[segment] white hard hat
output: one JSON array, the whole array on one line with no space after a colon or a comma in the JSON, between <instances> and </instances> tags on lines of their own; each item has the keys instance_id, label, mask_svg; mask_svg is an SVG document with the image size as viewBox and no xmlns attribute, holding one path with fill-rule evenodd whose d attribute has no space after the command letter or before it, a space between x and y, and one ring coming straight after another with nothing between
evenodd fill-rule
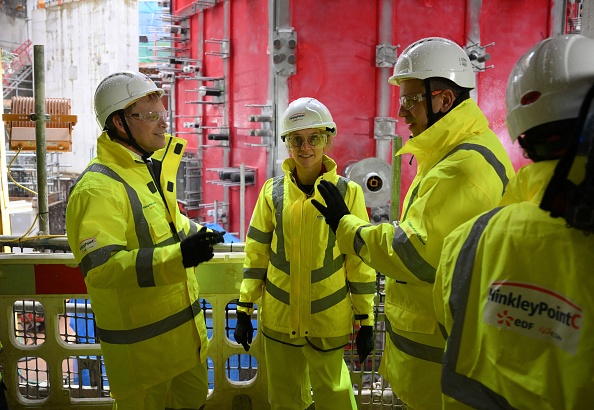
<instances>
[{"instance_id":1,"label":"white hard hat","mask_svg":"<svg viewBox=\"0 0 594 410\"><path fill-rule=\"evenodd\" d=\"M284 141L286 135L295 131L311 128L320 128L327 129L331 136L336 136L336 125L327 107L319 101L314 98L308 97L302 97L291 102L283 114L281 122L281 137Z\"/></svg>"},{"instance_id":2,"label":"white hard hat","mask_svg":"<svg viewBox=\"0 0 594 410\"><path fill-rule=\"evenodd\" d=\"M556 121L577 118L586 93L594 83L594 40L578 34L569 34L542 40L534 46L519 59L512 70L507 84L506 97L507 114L506 121L510 137L514 141L530 129L543 124Z\"/></svg>"},{"instance_id":3,"label":"white hard hat","mask_svg":"<svg viewBox=\"0 0 594 410\"><path fill-rule=\"evenodd\" d=\"M101 81L95 92L94 101L94 105L97 122L102 129L105 127L105 123L108 117L114 112L125 108L134 102L151 93L156 92L162 97L164 91L156 86L152 79L140 72L122 71L110 75Z\"/></svg>"},{"instance_id":4,"label":"white hard hat","mask_svg":"<svg viewBox=\"0 0 594 410\"><path fill-rule=\"evenodd\" d=\"M452 81L460 87L474 89L476 84L476 78L469 57L461 47L452 41L441 37L429 37L417 41L407 47L399 56L394 67L393 75L389 79L389 83L398 86L403 81L409 79L425 79L435 77L445 78Z\"/></svg>"}]
</instances>

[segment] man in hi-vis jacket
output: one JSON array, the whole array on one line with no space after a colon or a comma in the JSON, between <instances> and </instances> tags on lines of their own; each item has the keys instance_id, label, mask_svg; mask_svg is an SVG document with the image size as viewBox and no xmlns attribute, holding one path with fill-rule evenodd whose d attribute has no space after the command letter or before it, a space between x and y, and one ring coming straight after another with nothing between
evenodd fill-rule
<instances>
[{"instance_id":1,"label":"man in hi-vis jacket","mask_svg":"<svg viewBox=\"0 0 594 410\"><path fill-rule=\"evenodd\" d=\"M450 40L433 37L420 40L407 47L398 58L390 83L400 87L399 115L406 122L413 137L395 155L413 154L417 161L417 173L405 198L400 220L394 223L384 223L374 226L348 212L332 184L323 181L320 190L326 204L316 204L331 226L338 220L336 234L340 250L347 254L356 254L366 263L386 276L385 303L387 342L379 372L390 384L395 394L412 409L438 409L441 405L440 379L444 344L444 339L439 329L432 300L432 288L444 238L460 224L480 213L493 208L499 203L508 180L514 173L510 159L498 138L489 128L487 119L470 96L470 90L475 87L475 77L470 60L462 48Z\"/></svg>"},{"instance_id":2,"label":"man in hi-vis jacket","mask_svg":"<svg viewBox=\"0 0 594 410\"><path fill-rule=\"evenodd\" d=\"M546 38L526 52L511 71L507 87L507 124L511 141L517 141L533 162L523 167L510 182L500 206L462 225L446 238L435 283L434 293L436 312L448 338L445 352L442 381L444 409L537 409L546 410L591 408L594 400L594 319L590 313L594 307L594 238L592 234L594 209L591 194L594 190L592 180L584 180L584 159L587 154L592 179L592 143L594 114L594 40L577 34ZM555 218L548 212L550 197L555 211L570 209L573 203L580 203L580 194L586 194L578 213L566 212ZM557 187L555 182L565 163L571 168L570 178ZM572 185L576 187L575 195L556 195L558 188L562 193ZM590 227L583 230L573 217Z\"/></svg>"},{"instance_id":3,"label":"man in hi-vis jacket","mask_svg":"<svg viewBox=\"0 0 594 410\"><path fill-rule=\"evenodd\" d=\"M97 154L72 188L68 201L66 219L68 241L85 279L93 310L112 397L116 410L200 409L204 407L208 390L206 363L208 340L203 313L201 309L194 267L213 258L213 244L223 241L221 232L210 232L181 215L176 198L176 178L186 141L166 134L166 111L161 99L163 93L148 76L137 72L119 72L106 77L99 85L95 94L95 110L98 122L103 131L97 142Z\"/></svg>"}]
</instances>

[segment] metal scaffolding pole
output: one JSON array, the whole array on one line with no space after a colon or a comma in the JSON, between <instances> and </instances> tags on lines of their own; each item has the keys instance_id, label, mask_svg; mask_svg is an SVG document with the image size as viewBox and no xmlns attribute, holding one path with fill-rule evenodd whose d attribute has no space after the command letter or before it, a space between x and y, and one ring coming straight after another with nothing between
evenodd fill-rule
<instances>
[{"instance_id":1,"label":"metal scaffolding pole","mask_svg":"<svg viewBox=\"0 0 594 410\"><path fill-rule=\"evenodd\" d=\"M49 235L49 213L47 183L46 146L46 136L45 89L44 45L34 45L34 79L35 101L35 112L34 119L36 122L36 149L37 171L37 200L39 220L39 230L41 235Z\"/></svg>"}]
</instances>

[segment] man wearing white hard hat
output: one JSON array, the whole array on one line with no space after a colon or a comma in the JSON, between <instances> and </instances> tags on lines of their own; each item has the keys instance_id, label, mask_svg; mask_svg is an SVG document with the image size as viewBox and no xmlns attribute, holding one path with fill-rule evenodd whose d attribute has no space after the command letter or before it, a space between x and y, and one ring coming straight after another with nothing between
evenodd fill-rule
<instances>
[{"instance_id":1,"label":"man wearing white hard hat","mask_svg":"<svg viewBox=\"0 0 594 410\"><path fill-rule=\"evenodd\" d=\"M166 134L166 111L161 99L163 92L143 73L126 71L115 73L102 80L95 93L94 103L97 120L103 132L98 140L96 155L71 189L66 215L68 241L85 279L96 323L111 394L114 399L114 410L203 409L208 391L206 363L208 340L194 267L213 258L213 244L223 241L223 233L208 231L181 214L176 199L176 176L185 146L185 140Z\"/></svg>"},{"instance_id":2,"label":"man wearing white hard hat","mask_svg":"<svg viewBox=\"0 0 594 410\"><path fill-rule=\"evenodd\" d=\"M431 37L422 39L408 46L399 57L389 82L400 88L399 115L408 125L413 137L395 155L413 154L417 161L417 173L405 197L403 209L399 221L372 226L348 212L343 206L335 186L322 182L320 189L326 205L316 204L328 222L336 224L337 239L342 252L357 255L365 262L386 276L385 305L387 340L379 371L390 384L394 392L410 409L436 409L441 407L440 379L445 341L438 325L433 305L432 290L444 238L460 224L498 204L509 179L514 173L510 159L498 137L490 130L487 119L469 95L476 82L470 59L460 46L445 38Z\"/></svg>"},{"instance_id":3,"label":"man wearing white hard hat","mask_svg":"<svg viewBox=\"0 0 594 410\"><path fill-rule=\"evenodd\" d=\"M507 85L507 125L511 139L518 142L533 163L521 168L509 184L500 206L462 225L446 238L434 288L434 298L438 319L448 336L442 379L445 409L587 409L594 403L594 319L589 314L594 308L594 236L585 234L594 231L594 204L591 197L580 197L594 191L592 141L594 128L594 40L575 34L545 39L534 46L521 57L512 70ZM589 179L585 180L584 156L588 155ZM556 187L557 175L563 175L562 183ZM565 163L569 174L563 174Z\"/></svg>"}]
</instances>

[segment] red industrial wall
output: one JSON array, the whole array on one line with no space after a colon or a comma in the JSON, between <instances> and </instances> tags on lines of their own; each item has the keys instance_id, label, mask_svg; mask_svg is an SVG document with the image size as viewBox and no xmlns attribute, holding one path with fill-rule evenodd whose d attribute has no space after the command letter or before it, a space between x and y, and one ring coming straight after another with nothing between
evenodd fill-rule
<instances>
[{"instance_id":1,"label":"red industrial wall","mask_svg":"<svg viewBox=\"0 0 594 410\"><path fill-rule=\"evenodd\" d=\"M291 25L297 34L296 65L297 72L288 79L289 100L304 96L315 97L328 106L337 124L339 134L330 155L337 161L341 174L349 163L375 156L376 144L373 135L373 120L377 115L379 70L375 65L376 46L379 42L379 26L382 1L342 0L338 1L294 0L290 2ZM245 145L260 142L260 138L248 136L248 130L257 127L248 121L248 116L261 113L249 104L265 104L268 98L270 52L269 48L268 0L227 0L229 8L228 20L230 53L226 85L228 92L228 122L230 129L229 157L231 166L244 165L257 168L256 185L246 188L246 228L260 188L266 178L267 148ZM526 164L521 151L510 143L505 125L505 89L508 76L514 63L531 45L551 34L551 11L553 0L493 0L481 3L479 24L481 44L495 43L486 50L492 57L485 65L494 66L477 75L478 102L509 153L516 168ZM392 45L399 45L398 53L415 40L429 36L445 37L465 46L470 28L468 8L471 0L394 0ZM202 76L223 77L224 59L208 53L220 51L220 44L209 40L223 39L225 23L224 1L191 17L191 57L203 60ZM216 173L208 169L222 167L223 149L207 139L208 128L201 136L185 135L192 149L204 145L204 204L223 199L223 187L207 181L219 179ZM199 105L187 103L196 99L196 93L187 92L189 81L181 81L177 86L176 114L197 115L202 112L201 125L218 128L224 122L222 105ZM229 232L239 232L239 189L233 186L230 190ZM416 170L416 163L409 164L409 157L404 157L402 169L402 195L406 192ZM190 0L179 0L172 3L173 14L196 3ZM391 117L397 118L398 87L392 87ZM396 124L396 131L406 143L409 133L403 121ZM179 119L177 130L184 120Z\"/></svg>"},{"instance_id":2,"label":"red industrial wall","mask_svg":"<svg viewBox=\"0 0 594 410\"><path fill-rule=\"evenodd\" d=\"M289 96L291 101L297 98L306 96L316 98L325 104L331 112L336 123L338 132L333 149L329 155L335 159L342 174L347 163L374 156L375 144L373 137L373 120L376 115L376 84L375 49L378 42L378 7L375 1L344 0L339 2L305 0L291 2L291 12L292 24L298 36L297 57L297 74L289 77Z\"/></svg>"}]
</instances>

